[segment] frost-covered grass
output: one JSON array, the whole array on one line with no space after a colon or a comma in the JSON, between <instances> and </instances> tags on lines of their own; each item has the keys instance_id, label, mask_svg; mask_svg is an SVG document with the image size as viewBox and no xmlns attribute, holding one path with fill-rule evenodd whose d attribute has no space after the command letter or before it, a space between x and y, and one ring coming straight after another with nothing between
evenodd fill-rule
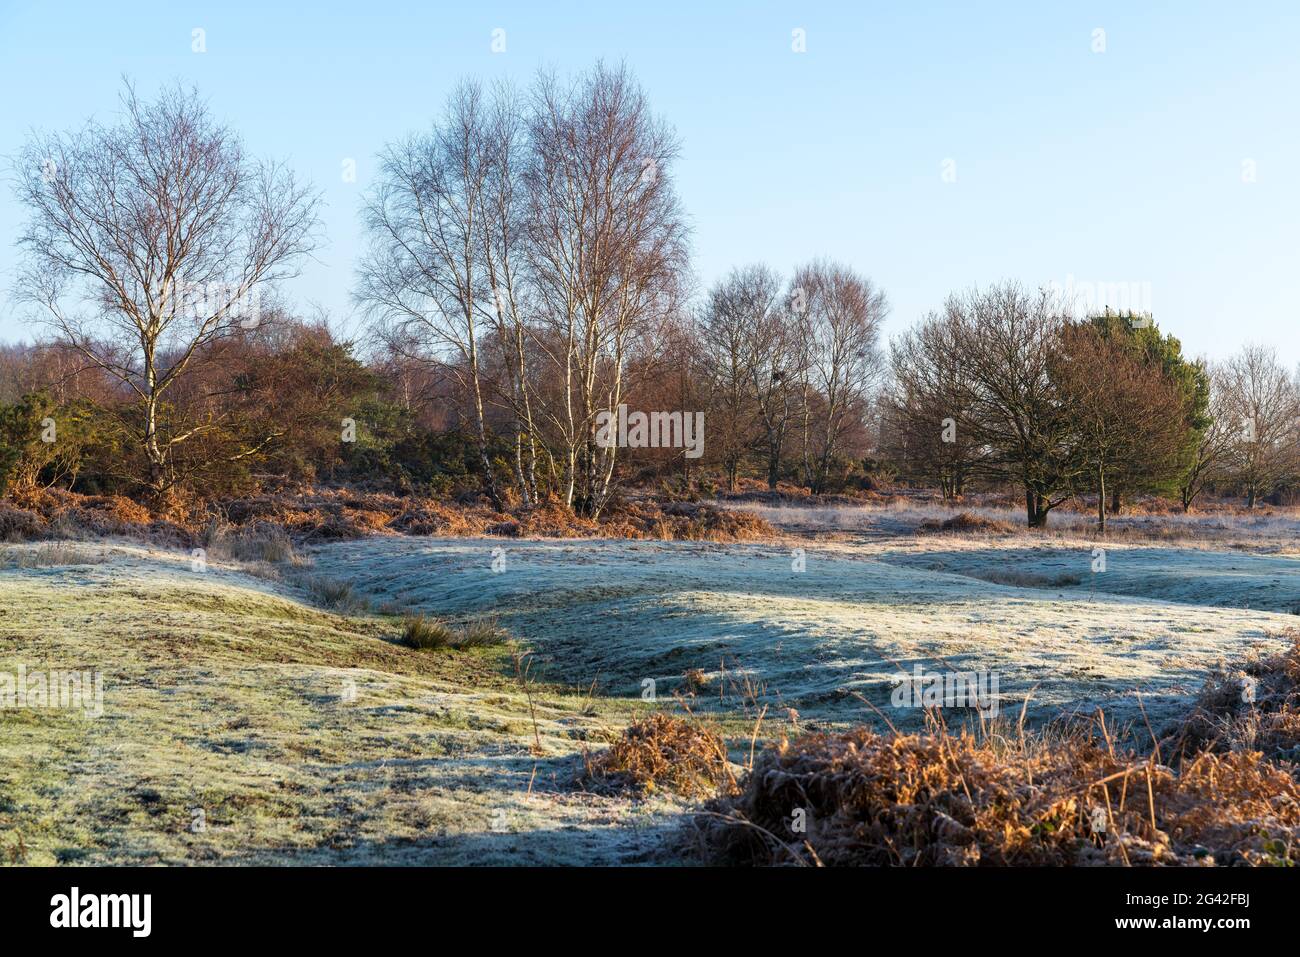
<instances>
[{"instance_id":1,"label":"frost-covered grass","mask_svg":"<svg viewBox=\"0 0 1300 957\"><path fill-rule=\"evenodd\" d=\"M315 552L317 566L355 583L358 590L420 609L492 614L535 646L553 678L632 698L652 682L657 694L696 691L695 705L730 711L766 703L776 715L794 707L805 724L875 721L880 707L900 729L920 725L920 711L889 709L895 675L915 669L997 673L1003 705L1017 709L1031 692L1030 716L1039 719L1103 705L1124 718L1138 719L1137 691L1153 720L1178 713L1214 662L1243 655L1298 621L1288 611L1297 587L1278 559L1135 547L1110 551L1105 588L1093 584L1091 545L1058 545L1028 554L1001 544L967 540L968 552L957 549L952 538L935 536L903 546L869 542L804 545L802 572L791 547L607 541L501 543L493 541L410 539L340 543ZM1228 560L1261 562L1249 572L1232 572Z\"/></svg>"},{"instance_id":2,"label":"frost-covered grass","mask_svg":"<svg viewBox=\"0 0 1300 957\"><path fill-rule=\"evenodd\" d=\"M1023 576L1027 585L1069 581L1075 585L1074 593L1124 595L1194 606L1251 609L1300 615L1300 554L1254 554L1238 550L1101 543L1045 543L1022 545L1003 543L995 549L977 539L953 538L906 544L880 552L880 560L908 567L966 576L987 581L1000 581L1004 577ZM997 558L990 562L991 550Z\"/></svg>"},{"instance_id":3,"label":"frost-covered grass","mask_svg":"<svg viewBox=\"0 0 1300 957\"><path fill-rule=\"evenodd\" d=\"M973 516L1018 527L1021 535L1031 535L1036 539L1096 537L1096 514L1059 506L1051 512L1047 529L1028 532L1023 509L973 503L951 504L894 500L878 504L820 506L768 505L749 502L720 503L725 507L751 512L779 529L813 532L858 533L880 538L910 535L928 521L943 521L963 512ZM1108 537L1114 540L1140 542L1174 541L1180 544L1243 545L1256 549L1266 548L1296 551L1300 548L1300 509L1263 509L1255 513L1221 510L1185 513L1151 514L1132 512L1108 516Z\"/></svg>"},{"instance_id":4,"label":"frost-covered grass","mask_svg":"<svg viewBox=\"0 0 1300 957\"><path fill-rule=\"evenodd\" d=\"M103 716L96 718L72 709L0 710L0 860L31 863L615 863L641 859L660 848L672 801L641 802L587 794L573 787L585 742L609 739L643 708L637 703L594 700L573 688L534 687L531 702L513 675L505 648L432 655L397 645L400 622L335 615L302 603L266 581L216 567L191 573L187 556L120 547L105 550L105 562L89 567L7 569L0 573L0 674L47 669L95 671L103 674Z\"/></svg>"},{"instance_id":5,"label":"frost-covered grass","mask_svg":"<svg viewBox=\"0 0 1300 957\"><path fill-rule=\"evenodd\" d=\"M596 540L526 541L376 537L317 547L273 575L261 555L195 570L188 554L89 542L29 557L39 546L14 546L0 570L0 673L53 668L100 672L104 681L103 716L47 709L0 710L0 859L38 863L629 863L672 859L674 829L691 806L682 798L586 792L577 781L585 756L652 709L686 706L709 714L740 764L752 745L794 730L887 720L903 730L919 727L921 712L890 705L899 670L987 670L998 675L1001 704L1013 718L1028 695L1031 722L1103 705L1120 724L1141 721L1136 692L1154 724L1180 713L1215 663L1283 645L1275 636L1296 623L1300 558L1197 547L1106 545L1106 572L1092 573L1094 542L934 535L915 539L862 536L768 545ZM491 619L517 639L513 645L424 651L402 645L405 617L421 613L457 626ZM339 612L326 607L316 582L345 582L356 601ZM531 648L523 674L514 657Z\"/></svg>"}]
</instances>

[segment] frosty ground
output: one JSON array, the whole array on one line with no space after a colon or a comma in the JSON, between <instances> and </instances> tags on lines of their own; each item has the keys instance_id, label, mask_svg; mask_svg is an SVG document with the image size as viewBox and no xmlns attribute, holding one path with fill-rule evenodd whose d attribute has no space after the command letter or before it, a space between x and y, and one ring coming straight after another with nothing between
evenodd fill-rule
<instances>
[{"instance_id":1,"label":"frosty ground","mask_svg":"<svg viewBox=\"0 0 1300 957\"><path fill-rule=\"evenodd\" d=\"M96 719L69 710L8 709L0 714L0 859L33 863L655 863L685 860L676 834L691 805L672 796L594 793L581 784L582 760L651 708L688 708L720 722L741 765L752 747L787 733L860 722L918 727L922 712L889 704L900 671L996 672L1003 711L1039 724L1063 714L1105 708L1119 724L1159 724L1180 712L1214 663L1277 648L1300 607L1300 549L1258 537L1183 544L1099 543L1075 534L974 537L900 535L885 512L835 526L846 534L749 544L374 537L316 547L302 569L212 561L196 570L188 555L124 543L26 544L0 548L0 669L90 669L104 675L104 715ZM401 615L425 611L457 622L492 615L516 637L516 647L422 653L399 644ZM366 604L344 612L321 607L312 583L345 581ZM519 681L515 657L531 649L531 684ZM788 530L817 524L801 513ZM1098 547L1104 548L1105 571L1094 571Z\"/></svg>"}]
</instances>

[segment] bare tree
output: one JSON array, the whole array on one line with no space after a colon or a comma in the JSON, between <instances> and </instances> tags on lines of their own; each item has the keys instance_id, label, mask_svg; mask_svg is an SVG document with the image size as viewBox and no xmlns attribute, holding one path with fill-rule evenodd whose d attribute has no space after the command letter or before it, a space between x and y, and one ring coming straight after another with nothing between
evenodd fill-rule
<instances>
[{"instance_id":1,"label":"bare tree","mask_svg":"<svg viewBox=\"0 0 1300 957\"><path fill-rule=\"evenodd\" d=\"M558 385L558 395L541 411L562 445L562 500L588 515L598 516L608 501L617 449L596 444L597 413L616 409L624 398L628 358L676 309L686 265L686 228L669 172L678 150L676 138L665 124L652 114L643 92L624 68L611 69L599 65L567 85L544 75L535 88L529 128L531 157L527 172L529 257L543 331L533 338Z\"/></svg>"},{"instance_id":2,"label":"bare tree","mask_svg":"<svg viewBox=\"0 0 1300 957\"><path fill-rule=\"evenodd\" d=\"M213 343L258 323L257 302L264 288L295 272L296 262L312 248L319 199L282 166L251 161L234 132L214 121L196 91L166 88L155 102L142 102L128 83L122 98L123 116L116 126L91 123L75 134L33 135L18 159L18 196L32 216L19 241L27 257L18 284L19 299L38 306L45 321L92 364L124 384L138 398L141 412L136 434L147 463L146 486L158 496L174 484L173 453L179 445L215 427L209 420L176 430L166 414L165 396Z\"/></svg>"},{"instance_id":3,"label":"bare tree","mask_svg":"<svg viewBox=\"0 0 1300 957\"><path fill-rule=\"evenodd\" d=\"M1300 417L1300 391L1295 380L1280 363L1273 348L1257 345L1249 345L1226 362L1222 371L1227 428L1231 437L1226 459L1229 474L1245 490L1248 508L1253 508L1259 499L1270 494L1281 481L1296 474L1300 451L1297 428Z\"/></svg>"},{"instance_id":4,"label":"bare tree","mask_svg":"<svg viewBox=\"0 0 1300 957\"><path fill-rule=\"evenodd\" d=\"M1222 368L1210 367L1208 373L1210 388L1209 420L1192 452L1179 485L1180 503L1184 512L1190 512L1194 502L1208 483L1224 476L1226 463L1234 444L1236 433L1231 425L1232 413Z\"/></svg>"},{"instance_id":5,"label":"bare tree","mask_svg":"<svg viewBox=\"0 0 1300 957\"><path fill-rule=\"evenodd\" d=\"M800 371L799 359L802 351L797 340L800 324L789 309L789 301L781 296L779 277L764 265L750 269L747 299L749 306L747 313L751 318L751 336L759 344L758 359L751 366L752 388L762 428L762 443L766 458L766 477L770 491L777 488L781 470L781 460L794 411L795 389Z\"/></svg>"},{"instance_id":6,"label":"bare tree","mask_svg":"<svg viewBox=\"0 0 1300 957\"><path fill-rule=\"evenodd\" d=\"M986 460L992 468L1021 485L1025 494L1027 520L1030 527L1045 527L1050 511L1071 496L1074 481L1083 470L1076 423L1062 402L1050 374L1050 362L1065 318L1062 305L1047 289L1030 294L1013 281L951 297L945 307L950 318L954 349L964 358L973 389L958 423L987 454Z\"/></svg>"},{"instance_id":7,"label":"bare tree","mask_svg":"<svg viewBox=\"0 0 1300 957\"><path fill-rule=\"evenodd\" d=\"M486 317L496 334L501 361L501 394L513 422L514 471L525 505L537 502L540 494L537 475L540 435L533 416L534 389L528 328L528 314L535 309L527 267L526 193L523 178L528 146L526 121L521 101L512 88L503 85L497 88L490 107L485 133L492 157L480 199L481 247L482 265L491 294L486 300Z\"/></svg>"},{"instance_id":8,"label":"bare tree","mask_svg":"<svg viewBox=\"0 0 1300 957\"><path fill-rule=\"evenodd\" d=\"M769 366L780 358L768 356L772 326L770 317L780 300L780 280L769 270L761 266L735 270L711 289L699 316L698 343L702 366L711 394L708 413L716 419L711 429L717 454L723 466L729 490L735 491L740 464L757 443L761 410L759 402L759 389L771 390ZM766 430L771 442L771 427Z\"/></svg>"},{"instance_id":9,"label":"bare tree","mask_svg":"<svg viewBox=\"0 0 1300 957\"><path fill-rule=\"evenodd\" d=\"M888 312L887 297L866 278L839 263L820 261L797 270L792 281L791 306L801 318L796 334L800 340L799 370L803 405L803 459L805 479L814 493L825 491L833 461L844 449L847 437L865 421L868 396L884 368L878 344L880 326Z\"/></svg>"},{"instance_id":10,"label":"bare tree","mask_svg":"<svg viewBox=\"0 0 1300 957\"><path fill-rule=\"evenodd\" d=\"M363 206L363 220L369 236L369 249L360 267L357 299L380 321L383 334L393 348L414 344L419 357L444 364L461 385L471 404L485 489L497 509L504 505L492 468L484 407L484 386L480 360L484 309L494 309L495 294L483 255L492 245L485 220L491 182L503 154L491 137L493 122L480 85L466 82L451 94L442 115L430 131L388 146L381 157L379 179Z\"/></svg>"},{"instance_id":11,"label":"bare tree","mask_svg":"<svg viewBox=\"0 0 1300 957\"><path fill-rule=\"evenodd\" d=\"M959 336L951 315L931 313L917 326L898 337L891 346L892 383L885 408L886 447L909 474L937 482L945 500L959 497L979 464L980 450L969 429L957 427L963 412L970 405L974 389L961 351L957 346Z\"/></svg>"}]
</instances>

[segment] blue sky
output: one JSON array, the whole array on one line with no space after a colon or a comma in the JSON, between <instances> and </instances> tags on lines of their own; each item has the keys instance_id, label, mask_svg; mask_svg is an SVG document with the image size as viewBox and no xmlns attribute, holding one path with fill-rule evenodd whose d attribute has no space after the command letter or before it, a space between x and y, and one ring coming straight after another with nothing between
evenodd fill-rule
<instances>
[{"instance_id":1,"label":"blue sky","mask_svg":"<svg viewBox=\"0 0 1300 957\"><path fill-rule=\"evenodd\" d=\"M194 83L255 153L285 159L324 191L326 244L289 291L296 303L324 305L345 333L364 334L348 300L358 248L357 204L384 141L425 126L458 78L507 76L524 83L543 65L574 72L601 58L626 61L684 142L676 179L692 224L696 276L705 285L735 265L762 260L784 271L816 255L842 259L882 284L892 302L891 334L940 304L949 291L989 281L1147 283L1156 320L1192 353L1222 358L1247 341L1272 342L1289 364L1300 363L1300 3L961 3L447 3L55 2L0 2L0 154L14 154L29 128L66 129L114 113L124 72L147 94L171 79ZM0 271L8 281L22 215L7 185L0 197ZM6 298L0 300L0 340L27 337L30 332ZM193 29L205 30L206 53L191 52ZM505 30L506 52L491 52L492 30ZM342 163L357 160L357 183L343 182ZM795 28L806 30L806 53L791 50ZM955 163L956 182L944 182L945 160ZM1105 52L1094 52L1096 29L1104 30Z\"/></svg>"}]
</instances>

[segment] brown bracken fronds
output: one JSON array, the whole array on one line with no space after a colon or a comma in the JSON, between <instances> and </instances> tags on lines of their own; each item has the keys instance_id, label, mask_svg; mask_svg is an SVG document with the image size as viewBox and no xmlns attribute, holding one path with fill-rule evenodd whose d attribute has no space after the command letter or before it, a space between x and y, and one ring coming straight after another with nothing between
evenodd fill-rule
<instances>
[{"instance_id":1,"label":"brown bracken fronds","mask_svg":"<svg viewBox=\"0 0 1300 957\"><path fill-rule=\"evenodd\" d=\"M635 790L644 793L666 790L691 798L734 793L736 784L724 741L717 733L697 720L657 713L632 723L609 749L587 759L584 779L587 784L599 790Z\"/></svg>"},{"instance_id":2,"label":"brown bracken fronds","mask_svg":"<svg viewBox=\"0 0 1300 957\"><path fill-rule=\"evenodd\" d=\"M918 527L918 532L943 532L973 534L981 533L996 534L1008 534L1018 530L1011 523L982 517L966 512L961 512L951 518L942 521L934 519L924 520Z\"/></svg>"},{"instance_id":3,"label":"brown bracken fronds","mask_svg":"<svg viewBox=\"0 0 1300 957\"><path fill-rule=\"evenodd\" d=\"M1276 864L1300 862L1300 786L1290 774L1254 753L1204 753L1174 769L1081 730L1044 744L1031 741L1011 750L965 732L956 737L942 730L901 736L857 729L843 733L809 735L764 751L735 796L718 799L693 822L704 854L717 863L760 865L1133 865Z\"/></svg>"}]
</instances>

